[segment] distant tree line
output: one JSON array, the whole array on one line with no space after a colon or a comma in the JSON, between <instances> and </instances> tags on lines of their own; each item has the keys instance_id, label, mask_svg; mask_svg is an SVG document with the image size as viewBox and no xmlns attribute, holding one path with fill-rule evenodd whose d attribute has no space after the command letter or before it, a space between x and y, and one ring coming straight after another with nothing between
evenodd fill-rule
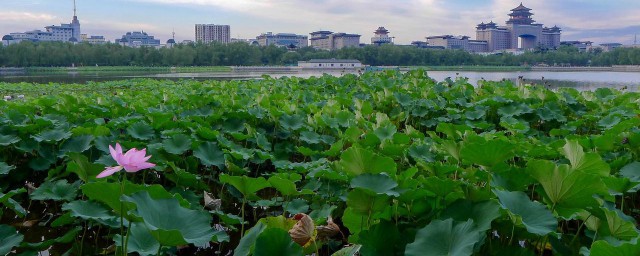
<instances>
[{"instance_id":1,"label":"distant tree line","mask_svg":"<svg viewBox=\"0 0 640 256\"><path fill-rule=\"evenodd\" d=\"M0 66L9 67L19 67L82 66L238 66L261 65L293 65L301 60L335 58L346 59L357 59L368 65L403 66L446 66L469 65L512 66L544 64L548 65L595 66L628 65L640 65L640 48L619 48L610 52L595 51L581 52L575 47L563 46L556 50L537 49L520 55L502 54L485 56L458 50L425 49L408 46L396 46L390 45L347 48L335 51L318 50L308 47L292 50L273 46L265 47L254 46L244 43L218 44L203 44L197 43L179 44L171 48L154 49L149 47L131 48L114 44L94 45L85 43L75 44L56 42L43 42L37 43L24 42L3 47L0 45Z\"/></svg>"}]
</instances>

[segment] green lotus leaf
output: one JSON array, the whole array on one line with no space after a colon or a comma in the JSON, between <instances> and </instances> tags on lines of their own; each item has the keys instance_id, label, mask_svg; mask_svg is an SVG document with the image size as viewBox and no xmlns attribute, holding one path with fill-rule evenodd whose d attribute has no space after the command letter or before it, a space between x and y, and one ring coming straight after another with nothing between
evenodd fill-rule
<instances>
[{"instance_id":1,"label":"green lotus leaf","mask_svg":"<svg viewBox=\"0 0 640 256\"><path fill-rule=\"evenodd\" d=\"M119 215L121 210L122 205L120 200L121 190L121 185L117 183L103 182L93 182L82 185L81 188L83 194L90 199L103 203L113 210L113 213ZM130 195L142 191L146 191L154 198L173 198L174 195L166 191L164 187L158 184L152 185L144 185L134 184L128 181L125 181L124 188L124 195ZM188 207L189 203L180 198L181 205Z\"/></svg>"},{"instance_id":2,"label":"green lotus leaf","mask_svg":"<svg viewBox=\"0 0 640 256\"><path fill-rule=\"evenodd\" d=\"M398 192L394 190L399 184L387 175L383 174L362 174L357 176L351 180L351 188L360 188L371 191L377 194L385 194L391 196L399 196Z\"/></svg>"},{"instance_id":3,"label":"green lotus leaf","mask_svg":"<svg viewBox=\"0 0 640 256\"><path fill-rule=\"evenodd\" d=\"M494 189L493 191L499 199L502 208L509 210L510 213L514 215L514 221L516 224L521 222L527 230L530 233L543 236L556 231L558 222L551 212L543 205L537 202L532 202L526 194L522 192L511 192Z\"/></svg>"},{"instance_id":4,"label":"green lotus leaf","mask_svg":"<svg viewBox=\"0 0 640 256\"><path fill-rule=\"evenodd\" d=\"M273 176L268 179L269 183L284 196L288 196L295 195L299 194L299 193L294 182L287 179L282 178L274 176Z\"/></svg>"},{"instance_id":5,"label":"green lotus leaf","mask_svg":"<svg viewBox=\"0 0 640 256\"><path fill-rule=\"evenodd\" d=\"M354 122L355 124L355 115L352 113L348 111L339 111L335 116L336 119L340 126L345 127L350 127ZM363 115L369 115L373 112L373 108L369 102L364 102L361 110Z\"/></svg>"},{"instance_id":6,"label":"green lotus leaf","mask_svg":"<svg viewBox=\"0 0 640 256\"><path fill-rule=\"evenodd\" d=\"M201 160L202 164L209 166L216 166L219 168L223 168L225 165L225 159L223 151L219 147L217 143L213 142L207 142L200 145L194 152L194 156Z\"/></svg>"},{"instance_id":7,"label":"green lotus leaf","mask_svg":"<svg viewBox=\"0 0 640 256\"><path fill-rule=\"evenodd\" d=\"M69 211L73 217L78 217L83 219L108 220L116 218L116 216L111 214L111 210L99 203L91 201L73 201L63 205L61 210Z\"/></svg>"},{"instance_id":8,"label":"green lotus leaf","mask_svg":"<svg viewBox=\"0 0 640 256\"><path fill-rule=\"evenodd\" d=\"M425 252L429 252L429 255L440 256L465 256L472 255L474 246L481 238L479 233L473 231L473 220L469 220L465 222L455 223L452 218L445 220L434 220L428 225L417 232L415 241L407 245L405 251L405 255L410 256L425 255Z\"/></svg>"},{"instance_id":9,"label":"green lotus leaf","mask_svg":"<svg viewBox=\"0 0 640 256\"><path fill-rule=\"evenodd\" d=\"M472 131L472 128L465 125L458 125L447 123L440 123L436 128L437 133L438 132L443 133L450 139L460 139L465 132L468 131Z\"/></svg>"},{"instance_id":10,"label":"green lotus leaf","mask_svg":"<svg viewBox=\"0 0 640 256\"><path fill-rule=\"evenodd\" d=\"M399 104L403 106L403 107L407 107L411 105L413 102L413 98L408 94L397 92L393 94L394 95Z\"/></svg>"},{"instance_id":11,"label":"green lotus leaf","mask_svg":"<svg viewBox=\"0 0 640 256\"><path fill-rule=\"evenodd\" d=\"M390 197L385 194L381 194L377 195L364 189L357 188L348 193L347 198L347 206L352 209L354 213L367 216L372 213L379 212L383 211L389 205L390 201Z\"/></svg>"},{"instance_id":12,"label":"green lotus leaf","mask_svg":"<svg viewBox=\"0 0 640 256\"><path fill-rule=\"evenodd\" d=\"M362 245L354 245L347 247L343 248L331 255L332 256L352 256L359 255L359 252L362 247Z\"/></svg>"},{"instance_id":13,"label":"green lotus leaf","mask_svg":"<svg viewBox=\"0 0 640 256\"><path fill-rule=\"evenodd\" d=\"M171 172L165 171L164 176L168 179L172 181L177 185L187 188L208 189L207 185L203 182L201 176L188 172L182 169L177 167L173 162L166 163L174 170Z\"/></svg>"},{"instance_id":14,"label":"green lotus leaf","mask_svg":"<svg viewBox=\"0 0 640 256\"><path fill-rule=\"evenodd\" d=\"M605 237L609 236L623 241L633 241L638 238L640 234L636 226L636 221L631 217L625 214L621 211L612 205L605 203L605 206L601 208L604 213L604 218L598 230L598 237Z\"/></svg>"},{"instance_id":15,"label":"green lotus leaf","mask_svg":"<svg viewBox=\"0 0 640 256\"><path fill-rule=\"evenodd\" d=\"M469 120L478 120L482 118L486 115L486 110L482 109L475 109L477 110L467 111L465 113L465 117Z\"/></svg>"},{"instance_id":16,"label":"green lotus leaf","mask_svg":"<svg viewBox=\"0 0 640 256\"><path fill-rule=\"evenodd\" d=\"M463 222L471 218L474 222L475 226L474 230L483 233L491 228L491 222L501 216L500 211L500 205L494 201L474 202L467 200L458 200L445 209L440 218L445 219L451 218L455 221Z\"/></svg>"},{"instance_id":17,"label":"green lotus leaf","mask_svg":"<svg viewBox=\"0 0 640 256\"><path fill-rule=\"evenodd\" d=\"M608 176L610 173L610 166L605 162L601 158L597 153L584 153L582 146L576 141L567 141L562 151L565 157L570 161L571 165L571 169L576 171L580 171L587 174L594 174L602 176Z\"/></svg>"},{"instance_id":18,"label":"green lotus leaf","mask_svg":"<svg viewBox=\"0 0 640 256\"><path fill-rule=\"evenodd\" d=\"M336 208L337 210L337 206L334 205L324 204L318 208L315 208L312 206L313 211L308 215L314 220L318 221L327 219Z\"/></svg>"},{"instance_id":19,"label":"green lotus leaf","mask_svg":"<svg viewBox=\"0 0 640 256\"><path fill-rule=\"evenodd\" d=\"M509 116L505 116L507 117L502 117L500 120L500 126L501 126L513 132L524 133L530 131L530 126L528 122Z\"/></svg>"},{"instance_id":20,"label":"green lotus leaf","mask_svg":"<svg viewBox=\"0 0 640 256\"><path fill-rule=\"evenodd\" d=\"M59 237L53 239L45 240L41 242L22 244L22 247L35 250L41 250L39 251L45 250L55 244L68 244L74 241L78 237L78 233L83 229L80 227L75 227L63 235Z\"/></svg>"},{"instance_id":21,"label":"green lotus leaf","mask_svg":"<svg viewBox=\"0 0 640 256\"><path fill-rule=\"evenodd\" d=\"M245 128L246 121L244 119L240 118L231 117L226 119L223 124L222 129L224 131L227 133L231 133L242 132Z\"/></svg>"},{"instance_id":22,"label":"green lotus leaf","mask_svg":"<svg viewBox=\"0 0 640 256\"><path fill-rule=\"evenodd\" d=\"M300 133L300 140L309 144L317 144L321 142L321 137L318 133L311 131L304 131Z\"/></svg>"},{"instance_id":23,"label":"green lotus leaf","mask_svg":"<svg viewBox=\"0 0 640 256\"><path fill-rule=\"evenodd\" d=\"M170 152L168 153L179 155L183 153L191 148L191 140L189 136L182 134L178 134L174 135L170 138L164 140L162 144L165 151Z\"/></svg>"},{"instance_id":24,"label":"green lotus leaf","mask_svg":"<svg viewBox=\"0 0 640 256\"><path fill-rule=\"evenodd\" d=\"M210 225L211 221L211 216L206 212L198 210L192 210L181 206L179 201L173 198L165 199L153 199L147 191L142 191L129 196L122 196L123 201L134 203L137 208L131 212L142 218L146 227L154 238L163 246L175 246L191 244L198 246L206 244L210 241L215 233Z\"/></svg>"},{"instance_id":25,"label":"green lotus leaf","mask_svg":"<svg viewBox=\"0 0 640 256\"><path fill-rule=\"evenodd\" d=\"M256 134L256 142L258 146L264 150L268 151L272 151L272 145L265 135L263 134Z\"/></svg>"},{"instance_id":26,"label":"green lotus leaf","mask_svg":"<svg viewBox=\"0 0 640 256\"><path fill-rule=\"evenodd\" d=\"M0 175L8 175L11 170L15 169L15 166L11 166L7 164L4 162L0 162Z\"/></svg>"},{"instance_id":27,"label":"green lotus leaf","mask_svg":"<svg viewBox=\"0 0 640 256\"><path fill-rule=\"evenodd\" d=\"M532 113L532 110L528 105L524 104L512 104L503 107L499 109L497 113L501 116L504 117L512 117L519 116L526 113Z\"/></svg>"},{"instance_id":28,"label":"green lotus leaf","mask_svg":"<svg viewBox=\"0 0 640 256\"><path fill-rule=\"evenodd\" d=\"M0 134L0 146L6 146L17 143L18 142L21 140L19 137L12 135L4 135Z\"/></svg>"},{"instance_id":29,"label":"green lotus leaf","mask_svg":"<svg viewBox=\"0 0 640 256\"><path fill-rule=\"evenodd\" d=\"M284 210L292 214L303 213L307 213L309 209L309 205L307 201L303 199L295 199L285 204Z\"/></svg>"},{"instance_id":30,"label":"green lotus leaf","mask_svg":"<svg viewBox=\"0 0 640 256\"><path fill-rule=\"evenodd\" d=\"M408 148L408 155L412 157L415 161L422 161L428 163L434 162L435 161L434 156L435 158L434 153L431 152L431 146L426 144L415 144Z\"/></svg>"},{"instance_id":31,"label":"green lotus leaf","mask_svg":"<svg viewBox=\"0 0 640 256\"><path fill-rule=\"evenodd\" d=\"M357 176L364 173L371 173L373 174L386 173L390 175L395 175L397 168L395 161L391 158L378 155L371 151L364 149L359 146L353 146L342 153L341 158L337 165L342 171L353 177Z\"/></svg>"},{"instance_id":32,"label":"green lotus leaf","mask_svg":"<svg viewBox=\"0 0 640 256\"><path fill-rule=\"evenodd\" d=\"M95 180L97 175L104 170L104 166L100 164L96 164L90 163L87 157L79 153L67 153L70 160L67 164L67 171L74 173L76 173L81 180L86 183L90 180Z\"/></svg>"},{"instance_id":33,"label":"green lotus leaf","mask_svg":"<svg viewBox=\"0 0 640 256\"><path fill-rule=\"evenodd\" d=\"M27 192L28 191L24 188L19 188L21 189L15 189L10 191L5 194L1 192L0 193L0 203L6 207L7 208L13 210L16 214L16 215L20 217L24 217L27 213L25 209L20 205L20 203L15 200L10 197L12 197L19 194ZM0 217L2 213L0 209Z\"/></svg>"},{"instance_id":34,"label":"green lotus leaf","mask_svg":"<svg viewBox=\"0 0 640 256\"><path fill-rule=\"evenodd\" d=\"M85 135L83 136L79 136L73 137L65 142L62 146L61 149L61 153L64 154L70 152L75 152L80 153L85 151L91 148L91 142L93 141L94 137L90 135Z\"/></svg>"},{"instance_id":35,"label":"green lotus leaf","mask_svg":"<svg viewBox=\"0 0 640 256\"><path fill-rule=\"evenodd\" d=\"M34 158L29 161L28 166L35 171L43 171L48 170L51 165L55 163L56 159L51 159L43 157L37 157L39 158Z\"/></svg>"},{"instance_id":36,"label":"green lotus leaf","mask_svg":"<svg viewBox=\"0 0 640 256\"><path fill-rule=\"evenodd\" d=\"M30 196L32 200L43 200L66 201L70 201L74 200L77 194L78 189L81 183L79 181L71 184L68 183L67 180L60 180L56 181L48 181L40 185Z\"/></svg>"},{"instance_id":37,"label":"green lotus leaf","mask_svg":"<svg viewBox=\"0 0 640 256\"><path fill-rule=\"evenodd\" d=\"M387 124L389 125L379 127L374 130L375 135L383 142L388 140L392 140L394 135L397 131L397 130L396 126L392 124Z\"/></svg>"},{"instance_id":38,"label":"green lotus leaf","mask_svg":"<svg viewBox=\"0 0 640 256\"><path fill-rule=\"evenodd\" d=\"M443 150L445 151L456 160L459 161L461 160L460 153L462 146L462 142L458 142L451 140L443 140L441 144Z\"/></svg>"},{"instance_id":39,"label":"green lotus leaf","mask_svg":"<svg viewBox=\"0 0 640 256\"><path fill-rule=\"evenodd\" d=\"M126 132L131 135L133 138L141 140L148 140L152 139L155 135L155 132L152 127L148 124L144 122L137 122L129 127Z\"/></svg>"},{"instance_id":40,"label":"green lotus leaf","mask_svg":"<svg viewBox=\"0 0 640 256\"><path fill-rule=\"evenodd\" d=\"M129 238L128 236L127 251L129 253L137 253L142 256L149 255L156 255L160 247L160 243L151 235L150 230L146 227L144 223L133 222L128 232ZM113 236L113 240L117 246L122 247L122 236L118 234Z\"/></svg>"},{"instance_id":41,"label":"green lotus leaf","mask_svg":"<svg viewBox=\"0 0 640 256\"><path fill-rule=\"evenodd\" d=\"M606 186L600 177L593 174L589 174L579 171L571 170L568 165L564 165L556 166L553 162L536 160L529 162L527 168L527 172L543 186L546 196L552 208L561 216L567 219L571 219L576 214L580 211L588 207L598 207L598 202L594 199L594 195L604 195L609 194Z\"/></svg>"},{"instance_id":42,"label":"green lotus leaf","mask_svg":"<svg viewBox=\"0 0 640 256\"><path fill-rule=\"evenodd\" d=\"M598 123L598 125L604 129L610 129L616 125L622 120L620 117L613 115L608 115L600 120Z\"/></svg>"},{"instance_id":43,"label":"green lotus leaf","mask_svg":"<svg viewBox=\"0 0 640 256\"><path fill-rule=\"evenodd\" d=\"M445 178L433 177L429 177L422 181L425 190L434 194L439 197L446 198L450 194L455 192L460 191L460 182L455 180Z\"/></svg>"},{"instance_id":44,"label":"green lotus leaf","mask_svg":"<svg viewBox=\"0 0 640 256\"><path fill-rule=\"evenodd\" d=\"M620 245L615 246L604 240L596 241L591 245L590 255L595 256L619 256L626 255L630 256L635 255L640 255L640 243L637 242L633 243L624 243Z\"/></svg>"},{"instance_id":45,"label":"green lotus leaf","mask_svg":"<svg viewBox=\"0 0 640 256\"><path fill-rule=\"evenodd\" d=\"M233 256L247 256L251 254L255 247L256 241L259 235L267 228L266 224L260 221L253 227L244 234L234 252Z\"/></svg>"},{"instance_id":46,"label":"green lotus leaf","mask_svg":"<svg viewBox=\"0 0 640 256\"><path fill-rule=\"evenodd\" d=\"M280 117L279 122L282 127L287 130L299 130L304 124L304 117L303 117L299 115L289 115L285 114Z\"/></svg>"},{"instance_id":47,"label":"green lotus leaf","mask_svg":"<svg viewBox=\"0 0 640 256\"><path fill-rule=\"evenodd\" d=\"M640 162L634 162L625 166L621 169L619 173L622 177L629 178L631 181L640 182Z\"/></svg>"},{"instance_id":48,"label":"green lotus leaf","mask_svg":"<svg viewBox=\"0 0 640 256\"><path fill-rule=\"evenodd\" d=\"M359 236L359 240L362 245L360 252L363 255L378 255L383 256L396 254L396 252L401 251L404 245L401 241L401 236L397 226L393 223L387 221L383 221L373 226L368 230L362 231Z\"/></svg>"},{"instance_id":49,"label":"green lotus leaf","mask_svg":"<svg viewBox=\"0 0 640 256\"><path fill-rule=\"evenodd\" d=\"M19 246L24 239L24 235L18 233L14 227L6 225L0 225L0 255L6 255L10 253L13 249L15 247Z\"/></svg>"},{"instance_id":50,"label":"green lotus leaf","mask_svg":"<svg viewBox=\"0 0 640 256\"><path fill-rule=\"evenodd\" d=\"M271 186L267 180L262 177L257 178L253 178L244 176L230 176L226 174L220 174L220 182L229 184L236 188L244 197L250 200L259 200L259 198L256 194L258 191Z\"/></svg>"},{"instance_id":51,"label":"green lotus leaf","mask_svg":"<svg viewBox=\"0 0 640 256\"><path fill-rule=\"evenodd\" d=\"M514 157L514 147L511 143L501 140L491 140L484 142L473 141L475 142L464 143L460 151L460 158L472 163L487 167L491 167Z\"/></svg>"},{"instance_id":52,"label":"green lotus leaf","mask_svg":"<svg viewBox=\"0 0 640 256\"><path fill-rule=\"evenodd\" d=\"M303 255L302 247L294 242L291 238L289 234L286 230L275 228L268 228L261 233L257 238L255 244L254 256L269 256L273 255L292 256L296 256Z\"/></svg>"},{"instance_id":53,"label":"green lotus leaf","mask_svg":"<svg viewBox=\"0 0 640 256\"><path fill-rule=\"evenodd\" d=\"M567 118L564 116L562 112L556 109L549 108L549 105L544 107L536 110L537 115L539 116L541 120L547 121L551 121L555 120L559 122L566 122Z\"/></svg>"},{"instance_id":54,"label":"green lotus leaf","mask_svg":"<svg viewBox=\"0 0 640 256\"><path fill-rule=\"evenodd\" d=\"M637 192L638 185L640 185L640 182L633 182L628 178L623 178L616 177L610 176L612 177L606 177L602 178L603 181L608 189L609 195L616 196L622 196L628 192Z\"/></svg>"},{"instance_id":55,"label":"green lotus leaf","mask_svg":"<svg viewBox=\"0 0 640 256\"><path fill-rule=\"evenodd\" d=\"M67 130L63 130L62 128L58 128L58 129L47 130L40 133L36 135L32 135L32 138L36 140L38 142L44 142L42 141L51 142L56 142L70 138L72 134L71 132Z\"/></svg>"}]
</instances>

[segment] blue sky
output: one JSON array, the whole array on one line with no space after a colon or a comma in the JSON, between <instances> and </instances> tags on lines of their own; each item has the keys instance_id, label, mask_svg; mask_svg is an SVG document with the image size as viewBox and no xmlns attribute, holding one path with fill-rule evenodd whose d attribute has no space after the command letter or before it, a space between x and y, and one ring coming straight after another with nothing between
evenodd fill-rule
<instances>
[{"instance_id":1,"label":"blue sky","mask_svg":"<svg viewBox=\"0 0 640 256\"><path fill-rule=\"evenodd\" d=\"M232 37L253 38L263 32L283 32L305 34L321 29L337 32L357 33L363 35L361 42L368 42L377 26L385 26L396 39L396 43L407 43L417 40L423 40L427 36L449 34L475 36L475 25L484 21L493 21L501 25L508 19L509 10L520 4L521 0L77 0L79 18L82 25L82 33L93 35L104 35L111 41L126 32L143 30L165 41L171 37L171 33L174 28L179 41L194 38L194 23L230 24ZM632 44L635 34L640 34L640 0L617 0L613 1L591 0L523 0L525 6L532 8L535 20L548 26L558 25L564 30L562 40L590 40L597 43L612 42ZM3 5L0 11L0 35L34 29L43 29L44 26L69 22L72 16L73 0L1 0Z\"/></svg>"}]
</instances>

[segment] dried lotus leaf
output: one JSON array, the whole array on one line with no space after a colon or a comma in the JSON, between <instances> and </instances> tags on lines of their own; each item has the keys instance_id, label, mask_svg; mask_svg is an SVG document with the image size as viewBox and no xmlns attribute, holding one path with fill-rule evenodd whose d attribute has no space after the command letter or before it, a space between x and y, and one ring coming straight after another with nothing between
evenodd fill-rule
<instances>
[{"instance_id":1,"label":"dried lotus leaf","mask_svg":"<svg viewBox=\"0 0 640 256\"><path fill-rule=\"evenodd\" d=\"M305 214L296 214L294 218L299 221L288 231L293 241L302 246L305 246L312 239L314 235L315 227L313 220L309 216Z\"/></svg>"},{"instance_id":2,"label":"dried lotus leaf","mask_svg":"<svg viewBox=\"0 0 640 256\"><path fill-rule=\"evenodd\" d=\"M330 216L327 221L327 225L321 226L316 227L317 230L318 240L324 240L332 237L336 235L341 232L339 226L333 222L333 220Z\"/></svg>"},{"instance_id":3,"label":"dried lotus leaf","mask_svg":"<svg viewBox=\"0 0 640 256\"><path fill-rule=\"evenodd\" d=\"M218 211L221 209L221 203L222 205L221 199L215 199L212 194L209 193L205 191L204 194L204 204L206 208L211 210Z\"/></svg>"}]
</instances>

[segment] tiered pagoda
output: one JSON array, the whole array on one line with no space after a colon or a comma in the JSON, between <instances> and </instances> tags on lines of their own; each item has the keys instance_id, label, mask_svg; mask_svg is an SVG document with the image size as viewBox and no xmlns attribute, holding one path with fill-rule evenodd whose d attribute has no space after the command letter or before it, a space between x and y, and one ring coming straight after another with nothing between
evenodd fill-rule
<instances>
[{"instance_id":1,"label":"tiered pagoda","mask_svg":"<svg viewBox=\"0 0 640 256\"><path fill-rule=\"evenodd\" d=\"M509 24L530 25L534 23L535 21L530 17L534 15L531 12L532 9L526 7L521 3L519 6L511 10L512 13L509 14L510 18L506 23Z\"/></svg>"}]
</instances>

